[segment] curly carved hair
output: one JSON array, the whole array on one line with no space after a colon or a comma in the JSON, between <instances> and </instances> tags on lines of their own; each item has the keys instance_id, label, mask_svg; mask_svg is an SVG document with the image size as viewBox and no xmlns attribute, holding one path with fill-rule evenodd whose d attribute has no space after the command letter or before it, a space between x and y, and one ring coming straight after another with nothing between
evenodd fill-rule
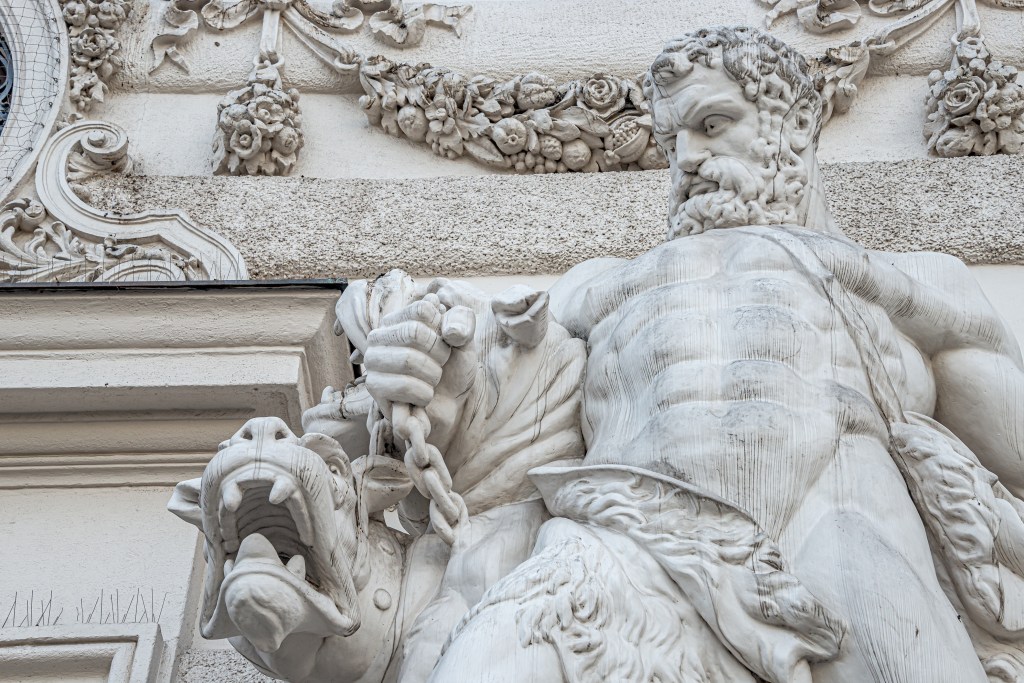
<instances>
[{"instance_id":1,"label":"curly carved hair","mask_svg":"<svg viewBox=\"0 0 1024 683\"><path fill-rule=\"evenodd\" d=\"M750 27L732 27L721 26L702 29L682 36L669 42L655 60L644 80L643 91L648 100L653 101L662 87L687 77L695 62L711 68L719 50L725 71L742 87L746 98L764 109L769 104L782 105L787 111L802 100L809 104L816 121L814 136L816 142L820 132L822 106L821 97L809 72L808 63L800 53L773 36Z\"/></svg>"}]
</instances>

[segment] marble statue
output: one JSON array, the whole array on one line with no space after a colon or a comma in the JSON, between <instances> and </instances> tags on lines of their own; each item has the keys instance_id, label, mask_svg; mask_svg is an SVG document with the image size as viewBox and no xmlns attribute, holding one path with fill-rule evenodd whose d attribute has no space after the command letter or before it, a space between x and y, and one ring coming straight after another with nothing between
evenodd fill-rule
<instances>
[{"instance_id":1,"label":"marble statue","mask_svg":"<svg viewBox=\"0 0 1024 683\"><path fill-rule=\"evenodd\" d=\"M960 261L943 254L870 252L845 237L830 216L814 156L823 104L800 54L754 29L718 27L690 33L667 44L645 79L655 138L671 165L668 241L636 258L583 262L545 293L517 286L494 298L447 279L418 284L400 272L348 286L338 305L338 320L366 374L306 413L301 439L276 417L251 420L215 455L201 479L179 483L169 508L205 532L207 569L201 631L208 638L225 637L263 672L290 681L507 681L770 682L779 683L1024 681L1024 378L1019 347Z\"/></svg>"}]
</instances>

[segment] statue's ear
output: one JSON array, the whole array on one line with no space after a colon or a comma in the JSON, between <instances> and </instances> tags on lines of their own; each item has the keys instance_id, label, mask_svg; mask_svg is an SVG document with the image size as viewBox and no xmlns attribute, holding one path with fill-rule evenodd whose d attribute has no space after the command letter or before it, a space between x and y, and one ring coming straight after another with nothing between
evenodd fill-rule
<instances>
[{"instance_id":1,"label":"statue's ear","mask_svg":"<svg viewBox=\"0 0 1024 683\"><path fill-rule=\"evenodd\" d=\"M356 460L352 466L361 503L368 514L380 512L400 502L412 491L413 484L402 461L377 455L367 455Z\"/></svg>"},{"instance_id":2,"label":"statue's ear","mask_svg":"<svg viewBox=\"0 0 1024 683\"><path fill-rule=\"evenodd\" d=\"M168 510L183 520L196 526L200 531L204 531L203 527L202 512L200 505L201 478L196 478L178 483L167 506Z\"/></svg>"},{"instance_id":3,"label":"statue's ear","mask_svg":"<svg viewBox=\"0 0 1024 683\"><path fill-rule=\"evenodd\" d=\"M809 102L805 99L801 99L793 108L787 118L787 124L789 128L790 145L793 150L798 153L802 152L813 143L818 118Z\"/></svg>"}]
</instances>

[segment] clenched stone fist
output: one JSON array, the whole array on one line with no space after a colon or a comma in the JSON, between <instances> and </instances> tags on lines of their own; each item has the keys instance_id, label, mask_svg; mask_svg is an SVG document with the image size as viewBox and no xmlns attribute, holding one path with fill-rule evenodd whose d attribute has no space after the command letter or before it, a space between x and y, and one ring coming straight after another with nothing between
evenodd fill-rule
<instances>
[{"instance_id":1,"label":"clenched stone fist","mask_svg":"<svg viewBox=\"0 0 1024 683\"><path fill-rule=\"evenodd\" d=\"M451 357L453 347L461 347L472 339L476 321L474 312L465 306L456 306L449 310L434 293L428 293L423 298L383 317L379 326L367 335L364 357L367 389L377 402L385 416L390 417L391 406L398 402L426 408L434 399L435 389L441 381L444 367Z\"/></svg>"}]
</instances>

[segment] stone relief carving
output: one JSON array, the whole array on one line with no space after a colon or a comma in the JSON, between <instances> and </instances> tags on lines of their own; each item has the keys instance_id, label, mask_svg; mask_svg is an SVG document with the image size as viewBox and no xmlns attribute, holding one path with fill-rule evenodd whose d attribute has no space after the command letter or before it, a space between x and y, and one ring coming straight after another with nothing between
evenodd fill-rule
<instances>
[{"instance_id":1,"label":"stone relief carving","mask_svg":"<svg viewBox=\"0 0 1024 683\"><path fill-rule=\"evenodd\" d=\"M355 31L364 23L364 13L374 9L369 20L370 31L382 41L398 47L418 45L428 24L444 26L461 35L460 19L471 9L469 5L453 6L430 4L407 6L400 0L372 1L338 0L327 13L307 0L204 0L198 4L179 0L170 0L160 17L164 27L153 40L154 63L151 70L158 68L167 59L186 71L188 67L177 48L178 43L199 27L201 15L206 25L215 30L231 29L262 13L263 26L258 53L254 59L254 69L246 87L228 94L218 107L218 129L215 135L213 164L215 172L236 175L287 175L293 167L303 143L297 89L285 89L281 81L285 60L279 53L281 19L302 37L332 31Z\"/></svg>"},{"instance_id":2,"label":"stone relief carving","mask_svg":"<svg viewBox=\"0 0 1024 683\"><path fill-rule=\"evenodd\" d=\"M284 91L278 65L268 60L256 66L246 87L229 93L218 106L218 130L215 136L213 165L215 173L237 175L287 175L294 165L303 143L301 124L302 119L298 104L299 94L294 88Z\"/></svg>"},{"instance_id":3,"label":"stone relief carving","mask_svg":"<svg viewBox=\"0 0 1024 683\"><path fill-rule=\"evenodd\" d=\"M49 139L40 154L36 172L35 192L39 199L25 197L11 200L0 206L0 279L6 282L116 282L170 280L233 280L246 278L245 264L237 250L220 235L195 225L182 212L150 212L120 216L88 205L88 190L82 183L96 173L125 172L129 167L125 131L110 124L93 121L79 121L63 128Z\"/></svg>"},{"instance_id":4,"label":"stone relief carving","mask_svg":"<svg viewBox=\"0 0 1024 683\"><path fill-rule=\"evenodd\" d=\"M848 44L829 49L823 57L815 60L819 88L824 95L826 120L834 111L841 113L849 110L874 57L890 55L913 41L955 7L956 31L952 37L954 52L950 69L945 72L936 71L928 78L932 89L927 98L928 115L925 130L929 151L943 157L1019 152L1024 131L1024 97L1016 68L993 61L985 45L976 0L871 0L866 3L869 12L879 16L895 18L891 23ZM857 24L863 12L860 0L761 0L772 7L765 16L769 28L782 16L795 12L805 30L821 33L850 29ZM982 0L985 4L1006 9L1023 9L1022 0Z\"/></svg>"},{"instance_id":5,"label":"stone relief carving","mask_svg":"<svg viewBox=\"0 0 1024 683\"><path fill-rule=\"evenodd\" d=\"M71 65L69 98L79 112L87 112L94 102L103 102L108 89L108 81L122 67L121 46L115 35L131 9L131 3L125 0L61 0L61 6L70 37L70 53Z\"/></svg>"},{"instance_id":6,"label":"stone relief carving","mask_svg":"<svg viewBox=\"0 0 1024 683\"><path fill-rule=\"evenodd\" d=\"M393 63L381 57L359 62L360 82L366 93L360 101L371 124L379 126L390 134L430 145L435 154L452 159L465 155L486 164L523 173L632 170L668 167L652 138L650 110L637 80L601 74L562 85L535 71L502 83L485 77L470 78L446 69Z\"/></svg>"},{"instance_id":7,"label":"stone relief carving","mask_svg":"<svg viewBox=\"0 0 1024 683\"><path fill-rule=\"evenodd\" d=\"M204 532L207 563L201 630L206 637L225 637L261 671L288 681L677 681L802 683L1015 681L1024 675L1024 441L1017 426L1024 417L1024 372L1019 347L960 261L942 254L869 252L844 236L828 210L814 153L825 107L805 59L780 41L753 29L717 27L688 34L667 44L644 80L653 136L671 164L668 240L635 259L599 259L576 266L546 293L517 286L494 298L446 278L417 284L401 272L350 284L337 305L338 322L366 373L342 391L326 390L321 403L302 416L306 434L299 438L278 418L256 418L224 444L201 478L179 484L168 508ZM403 532L385 524L382 512L395 503Z\"/></svg>"},{"instance_id":8,"label":"stone relief carving","mask_svg":"<svg viewBox=\"0 0 1024 683\"><path fill-rule=\"evenodd\" d=\"M967 37L957 45L950 70L934 71L929 78L931 89L927 102L928 114L925 132L930 150L943 157L1005 153L1018 153L1024 143L1024 85L1017 83L1018 71L1014 67L995 62L980 37Z\"/></svg>"}]
</instances>

